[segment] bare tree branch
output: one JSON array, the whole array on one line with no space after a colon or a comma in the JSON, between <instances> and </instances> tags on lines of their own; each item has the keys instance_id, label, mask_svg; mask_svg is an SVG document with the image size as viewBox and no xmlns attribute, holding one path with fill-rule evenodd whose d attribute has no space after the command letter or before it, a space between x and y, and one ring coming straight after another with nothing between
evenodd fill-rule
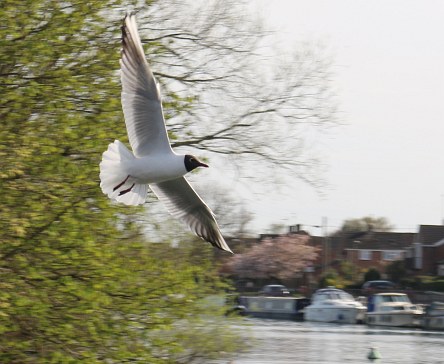
<instances>
[{"instance_id":1,"label":"bare tree branch","mask_svg":"<svg viewBox=\"0 0 444 364\"><path fill-rule=\"evenodd\" d=\"M319 160L310 150L309 145L315 145L320 133L336 124L336 102L330 79L330 63L322 48L304 44L292 54L285 54L282 50L267 48L266 43L271 34L258 19L247 13L247 1L225 1L217 0L194 3L174 0L167 3L159 1L149 8L149 12L139 14L142 37L147 47L148 58L163 89L167 127L171 134L173 147L189 147L221 155L233 155L241 165L246 161L260 163L271 179L279 169L284 169L291 179L298 178L314 186L321 186L323 181L319 171ZM179 11L182 17L174 16Z\"/></svg>"}]
</instances>

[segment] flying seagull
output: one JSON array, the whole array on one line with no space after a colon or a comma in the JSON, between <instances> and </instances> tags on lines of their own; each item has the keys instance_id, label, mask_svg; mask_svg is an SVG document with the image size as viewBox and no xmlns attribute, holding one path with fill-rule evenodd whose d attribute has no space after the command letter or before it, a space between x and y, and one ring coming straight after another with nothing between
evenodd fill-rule
<instances>
[{"instance_id":1,"label":"flying seagull","mask_svg":"<svg viewBox=\"0 0 444 364\"><path fill-rule=\"evenodd\" d=\"M196 235L218 248L232 253L221 233L212 211L199 196L190 185L184 175L198 167L208 167L208 165L200 161L194 155L178 155L172 150L167 133L162 109L160 91L145 57L138 32L134 15L126 15L122 29L121 79L122 87L121 99L129 141L133 151L128 150L124 144L117 140L110 144L104 153L100 165L100 185L103 192L111 198L127 205L137 205L145 203L149 187L173 216L185 222Z\"/></svg>"}]
</instances>

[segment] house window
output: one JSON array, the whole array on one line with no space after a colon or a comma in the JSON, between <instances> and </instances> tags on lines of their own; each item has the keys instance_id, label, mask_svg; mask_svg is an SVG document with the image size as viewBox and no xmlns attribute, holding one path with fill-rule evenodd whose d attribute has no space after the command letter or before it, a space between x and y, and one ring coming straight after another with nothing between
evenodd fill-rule
<instances>
[{"instance_id":1,"label":"house window","mask_svg":"<svg viewBox=\"0 0 444 364\"><path fill-rule=\"evenodd\" d=\"M393 261L402 259L402 253L399 251L383 251L383 260L388 261Z\"/></svg>"},{"instance_id":2,"label":"house window","mask_svg":"<svg viewBox=\"0 0 444 364\"><path fill-rule=\"evenodd\" d=\"M372 252L369 250L359 250L359 259L362 260L371 260L372 258Z\"/></svg>"}]
</instances>

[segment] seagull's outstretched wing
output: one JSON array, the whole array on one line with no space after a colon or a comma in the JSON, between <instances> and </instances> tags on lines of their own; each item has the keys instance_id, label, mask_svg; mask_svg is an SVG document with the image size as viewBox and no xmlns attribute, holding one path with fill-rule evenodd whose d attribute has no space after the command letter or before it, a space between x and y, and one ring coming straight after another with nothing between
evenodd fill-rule
<instances>
[{"instance_id":1,"label":"seagull's outstretched wing","mask_svg":"<svg viewBox=\"0 0 444 364\"><path fill-rule=\"evenodd\" d=\"M150 184L150 187L157 196L165 205L169 212L175 217L185 222L195 234L219 249L233 253L225 241L221 233L212 211L204 202L194 190L185 178L180 178L156 184Z\"/></svg>"},{"instance_id":2,"label":"seagull's outstretched wing","mask_svg":"<svg viewBox=\"0 0 444 364\"><path fill-rule=\"evenodd\" d=\"M122 90L121 99L129 140L135 156L142 156L153 153L170 153L171 149L165 125L162 108L160 93L154 77L145 58L144 52L140 40L134 15L126 15L122 29L122 53L120 62L121 66L121 74Z\"/></svg>"}]
</instances>

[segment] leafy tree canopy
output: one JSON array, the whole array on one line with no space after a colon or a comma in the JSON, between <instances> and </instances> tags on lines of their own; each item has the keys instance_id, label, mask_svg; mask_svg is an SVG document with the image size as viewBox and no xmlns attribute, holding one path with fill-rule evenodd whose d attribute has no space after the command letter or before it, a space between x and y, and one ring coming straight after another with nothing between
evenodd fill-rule
<instances>
[{"instance_id":1,"label":"leafy tree canopy","mask_svg":"<svg viewBox=\"0 0 444 364\"><path fill-rule=\"evenodd\" d=\"M402 260L398 260L393 262L386 267L386 273L391 281L398 283L405 277L407 276L407 269L405 263L406 262Z\"/></svg>"},{"instance_id":2,"label":"leafy tree canopy","mask_svg":"<svg viewBox=\"0 0 444 364\"><path fill-rule=\"evenodd\" d=\"M194 263L186 250L177 247L167 258L157 247L147 244L139 226L131 216L139 210L111 204L102 194L98 185L98 164L107 144L123 126L118 73L121 13L115 20L110 15L121 3L113 0L77 1L14 1L4 0L0 9L0 84L2 97L0 103L0 192L3 197L0 217L0 363L10 363L141 362L146 363L197 362L197 358L209 358L222 351L227 352L236 347L232 334L225 333L222 325L205 323L208 348L191 344L207 306L200 303L202 297L221 289L219 280L206 259ZM217 318L217 309L211 312Z\"/></svg>"},{"instance_id":3,"label":"leafy tree canopy","mask_svg":"<svg viewBox=\"0 0 444 364\"><path fill-rule=\"evenodd\" d=\"M379 280L381 279L381 275L379 271L375 268L370 268L365 272L364 277L364 282L366 281Z\"/></svg>"},{"instance_id":4,"label":"leafy tree canopy","mask_svg":"<svg viewBox=\"0 0 444 364\"><path fill-rule=\"evenodd\" d=\"M147 244L137 217L144 210L113 205L99 189L98 164L108 143L125 135L120 99L119 77L120 21L128 6L136 7L147 52L162 86L169 133L175 147L192 148L246 158L278 168L285 168L310 183L316 184L317 176L309 171L315 162L305 154L301 131L334 122L335 105L331 101L327 63L309 48L274 68L253 68L264 31L244 20L241 5L234 1L212 1L204 2L95 0L89 1L3 0L0 9L0 121L0 193L3 197L0 218L0 361L5 363L100 362L120 363L127 361L162 363L205 361L216 354L234 347L232 336L224 334L223 327L205 322L205 346L191 334L197 332L204 309L201 298L220 289L220 282L205 257L211 247L199 246L199 259L181 244L166 254L161 245Z\"/></svg>"},{"instance_id":5,"label":"leafy tree canopy","mask_svg":"<svg viewBox=\"0 0 444 364\"><path fill-rule=\"evenodd\" d=\"M344 221L341 227L335 234L341 234L345 233L347 234L359 232L371 231L388 232L393 229L393 225L391 225L387 218L383 217L377 217L367 216L362 218L349 219Z\"/></svg>"}]
</instances>

